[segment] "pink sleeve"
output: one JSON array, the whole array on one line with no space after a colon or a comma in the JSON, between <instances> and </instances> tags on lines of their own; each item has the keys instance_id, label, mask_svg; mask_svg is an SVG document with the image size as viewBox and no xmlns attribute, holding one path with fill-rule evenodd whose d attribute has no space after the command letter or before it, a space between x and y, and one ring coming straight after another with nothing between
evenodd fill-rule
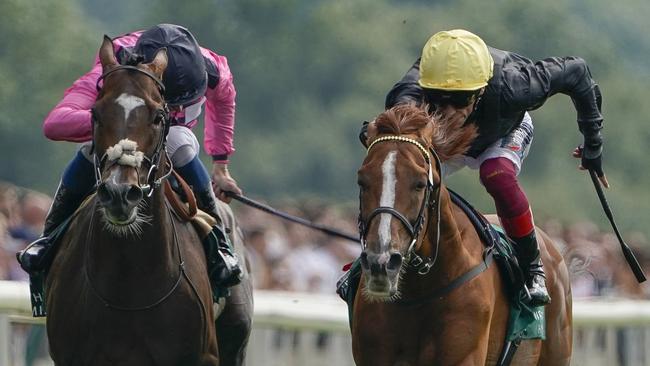
<instances>
[{"instance_id":1,"label":"pink sleeve","mask_svg":"<svg viewBox=\"0 0 650 366\"><path fill-rule=\"evenodd\" d=\"M208 88L206 94L204 142L205 150L210 156L229 155L234 153L233 140L235 117L235 102L236 92L233 82L233 78L228 65L226 57L221 56L209 51L210 58L215 61L219 74L219 81L215 89Z\"/></svg>"},{"instance_id":2,"label":"pink sleeve","mask_svg":"<svg viewBox=\"0 0 650 366\"><path fill-rule=\"evenodd\" d=\"M72 86L65 91L63 98L46 117L43 124L43 131L45 136L52 140L60 140L74 142L84 142L92 139L91 115L91 109L94 104L97 97L96 82L102 72L102 68L100 64L96 63L92 70L74 82Z\"/></svg>"},{"instance_id":3,"label":"pink sleeve","mask_svg":"<svg viewBox=\"0 0 650 366\"><path fill-rule=\"evenodd\" d=\"M43 124L43 131L45 136L52 140L60 140L74 142L86 142L92 139L91 110L96 100L98 93L96 87L96 82L102 74L102 67L96 54L94 67L86 74L75 81L72 86L65 91L63 98L46 117ZM134 45L142 32L138 31L120 36L113 39L113 44L116 52L122 47Z\"/></svg>"}]
</instances>

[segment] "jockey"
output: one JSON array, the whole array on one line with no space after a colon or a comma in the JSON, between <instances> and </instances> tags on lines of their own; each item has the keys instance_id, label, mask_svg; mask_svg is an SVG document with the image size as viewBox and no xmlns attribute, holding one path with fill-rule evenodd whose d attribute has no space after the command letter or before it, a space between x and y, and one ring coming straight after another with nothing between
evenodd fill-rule
<instances>
[{"instance_id":1,"label":"jockey","mask_svg":"<svg viewBox=\"0 0 650 366\"><path fill-rule=\"evenodd\" d=\"M517 179L524 159L527 155L533 138L533 123L527 111L539 108L553 94L562 93L571 97L577 112L578 127L584 138L584 144L574 150L573 156L581 159L580 169L594 170L605 187L609 186L601 165L603 139L601 133L603 118L601 114L601 94L584 60L577 57L555 57L534 61L514 53L488 47L477 35L459 29L435 33L424 46L422 54L402 79L392 87L386 98L386 109L401 103L427 104L432 112L440 113L446 119L460 119L476 125L479 134L463 157L445 162L442 173L447 175L465 166L479 170L480 180L495 202L497 214L505 231L516 243L519 260L524 272L532 306L550 304L531 210L528 200Z\"/></svg>"},{"instance_id":2,"label":"jockey","mask_svg":"<svg viewBox=\"0 0 650 366\"><path fill-rule=\"evenodd\" d=\"M224 192L242 193L228 171L228 156L234 152L233 139L236 91L226 57L200 47L192 34L185 27L169 24L161 24L147 30L126 34L113 39L116 57L123 64L131 62L151 62L158 49L165 47L167 51L168 65L163 75L165 90L164 97L170 109L171 125L167 138L166 149L176 170L193 189L199 207L219 220L215 193L222 201L229 202ZM97 56L93 68L75 82L65 93L63 98L46 117L43 126L44 133L49 139L84 143L64 172L45 223L43 236L18 254L18 259L23 269L30 273L46 270L54 255L54 243L49 241L49 236L63 221L74 213L86 196L96 189L93 158L90 152L92 136L91 110L98 96L97 81L102 74L102 67ZM191 129L195 125L205 105L205 149L213 160L211 177L199 157L200 146Z\"/></svg>"}]
</instances>

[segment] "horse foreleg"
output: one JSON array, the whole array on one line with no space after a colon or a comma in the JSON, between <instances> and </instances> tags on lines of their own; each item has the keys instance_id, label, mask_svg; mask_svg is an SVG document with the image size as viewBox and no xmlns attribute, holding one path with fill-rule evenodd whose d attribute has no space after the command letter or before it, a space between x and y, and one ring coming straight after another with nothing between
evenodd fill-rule
<instances>
[{"instance_id":1,"label":"horse foreleg","mask_svg":"<svg viewBox=\"0 0 650 366\"><path fill-rule=\"evenodd\" d=\"M217 340L221 361L220 365L225 366L240 366L245 364L246 349L252 326L253 303L252 298L252 287L249 280L245 280L238 285L231 288L231 295L227 298L225 307L216 321Z\"/></svg>"}]
</instances>

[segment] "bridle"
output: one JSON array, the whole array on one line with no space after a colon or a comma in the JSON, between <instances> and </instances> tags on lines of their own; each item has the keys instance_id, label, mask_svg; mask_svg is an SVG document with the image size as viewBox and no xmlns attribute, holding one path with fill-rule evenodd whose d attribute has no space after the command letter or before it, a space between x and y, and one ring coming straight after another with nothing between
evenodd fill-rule
<instances>
[{"instance_id":1,"label":"bridle","mask_svg":"<svg viewBox=\"0 0 650 366\"><path fill-rule=\"evenodd\" d=\"M407 217L391 207L381 206L374 209L364 221L360 211L358 221L361 244L364 251L367 246L366 239L371 221L380 214L385 213L392 215L400 221L409 233L411 240L405 257L407 265L415 269L420 275L424 275L428 273L435 263L437 259L440 240L440 217L441 215L440 204L441 187L443 182L441 174L439 183L434 184L433 179L433 172L431 155L433 155L436 164L436 168L440 171L441 165L440 159L435 150L431 149L427 150L421 143L413 139L401 136L391 135L381 137L376 139L368 146L367 153L378 143L389 141L406 142L415 145L421 151L428 166L428 180L424 198L420 206L418 216L412 224ZM430 211L435 208L437 220L436 221L437 228L436 232L435 251L433 257L423 257L416 252L416 245L421 232L425 225L426 211L427 207Z\"/></svg>"},{"instance_id":2,"label":"bridle","mask_svg":"<svg viewBox=\"0 0 650 366\"><path fill-rule=\"evenodd\" d=\"M143 155L143 160L148 163L149 169L146 178L146 184L140 186L140 172L136 166L139 188L142 189L144 196L151 197L155 189L161 186L162 182L172 174L173 166L172 162L167 153L165 147L166 138L170 127L171 121L168 104L163 101L162 115L164 126L164 130L158 141L151 157ZM101 90L100 82L116 71L121 70L132 70L143 74L149 77L155 82L162 97L164 97L165 87L162 81L152 73L146 70L130 65L120 65L102 74L98 79L96 85L97 91ZM119 163L116 161L108 161L108 154L104 153L101 157L98 157L93 141L93 162L97 187L102 183L101 176L106 164L109 163L109 167ZM169 170L163 176L156 178L160 163L161 155L164 156L166 162L169 166ZM97 117L94 107L91 111L93 134L94 139L94 130Z\"/></svg>"},{"instance_id":3,"label":"bridle","mask_svg":"<svg viewBox=\"0 0 650 366\"><path fill-rule=\"evenodd\" d=\"M164 129L151 157L145 155L141 156L149 165L145 186L140 184L140 174L137 167L135 168L138 174L138 183L145 196L150 197L156 188L160 187L163 181L173 173L173 165L165 148L165 143L171 122L168 105L165 101L162 109ZM155 308L170 298L179 286L183 278L187 280L196 296L200 299L198 290L187 274L174 220L172 218L171 223L175 249L178 254L179 268L178 275L170 288L162 296L146 305L140 306L124 306L113 304L105 297L101 295L94 285L87 266L84 266L84 274L91 291L107 308L120 311L133 312L145 311ZM160 93L164 97L165 87L161 80L148 71L129 65L120 65L102 74L97 81L97 90L101 90L99 83L109 75L118 70L133 70L146 75L155 81ZM102 183L101 173L107 161L111 165L120 164L117 160L109 161L108 153L104 153L99 159L93 146L93 161L96 177L97 186ZM163 176L156 178L161 157L163 155L169 166L169 170ZM96 116L93 108L92 113L93 139ZM88 264L89 250L90 246L86 245L84 255ZM88 231L88 237L93 232L92 227L94 221L91 217L91 227ZM201 300L201 307L206 307Z\"/></svg>"}]
</instances>

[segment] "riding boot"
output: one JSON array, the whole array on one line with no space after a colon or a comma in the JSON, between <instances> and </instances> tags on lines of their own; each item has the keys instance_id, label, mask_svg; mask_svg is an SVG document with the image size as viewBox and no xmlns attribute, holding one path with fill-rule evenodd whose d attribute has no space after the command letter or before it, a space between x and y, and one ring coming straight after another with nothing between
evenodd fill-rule
<instances>
[{"instance_id":1,"label":"riding boot","mask_svg":"<svg viewBox=\"0 0 650 366\"><path fill-rule=\"evenodd\" d=\"M217 200L213 191L209 173L197 155L186 164L175 168L178 172L192 188L196 199L198 208L206 212L217 220L217 225L213 226L212 232L204 239L203 244L208 264L208 273L213 289L213 294L218 290L232 286L240 282L243 273L239 263L239 260L231 244L222 220L217 209Z\"/></svg>"},{"instance_id":2,"label":"riding boot","mask_svg":"<svg viewBox=\"0 0 650 366\"><path fill-rule=\"evenodd\" d=\"M551 302L545 283L545 275L542 264L538 242L536 238L535 231L521 238L512 239L516 242L519 260L525 277L525 284L530 295L529 305L534 307L546 305Z\"/></svg>"},{"instance_id":3,"label":"riding boot","mask_svg":"<svg viewBox=\"0 0 650 366\"><path fill-rule=\"evenodd\" d=\"M200 209L208 213L217 220L217 225L213 226L213 230L203 242L205 252L208 265L208 273L211 281L214 287L230 287L240 283L243 274L238 257L231 242L217 210L216 198L211 188L206 190L194 192L197 200L197 204Z\"/></svg>"},{"instance_id":4,"label":"riding boot","mask_svg":"<svg viewBox=\"0 0 650 366\"><path fill-rule=\"evenodd\" d=\"M50 236L59 226L62 223L74 213L84 199L85 195L77 192L60 183L45 221L43 235L17 254L17 258L23 270L31 274L39 272L47 269L54 258L56 251L56 241Z\"/></svg>"}]
</instances>

